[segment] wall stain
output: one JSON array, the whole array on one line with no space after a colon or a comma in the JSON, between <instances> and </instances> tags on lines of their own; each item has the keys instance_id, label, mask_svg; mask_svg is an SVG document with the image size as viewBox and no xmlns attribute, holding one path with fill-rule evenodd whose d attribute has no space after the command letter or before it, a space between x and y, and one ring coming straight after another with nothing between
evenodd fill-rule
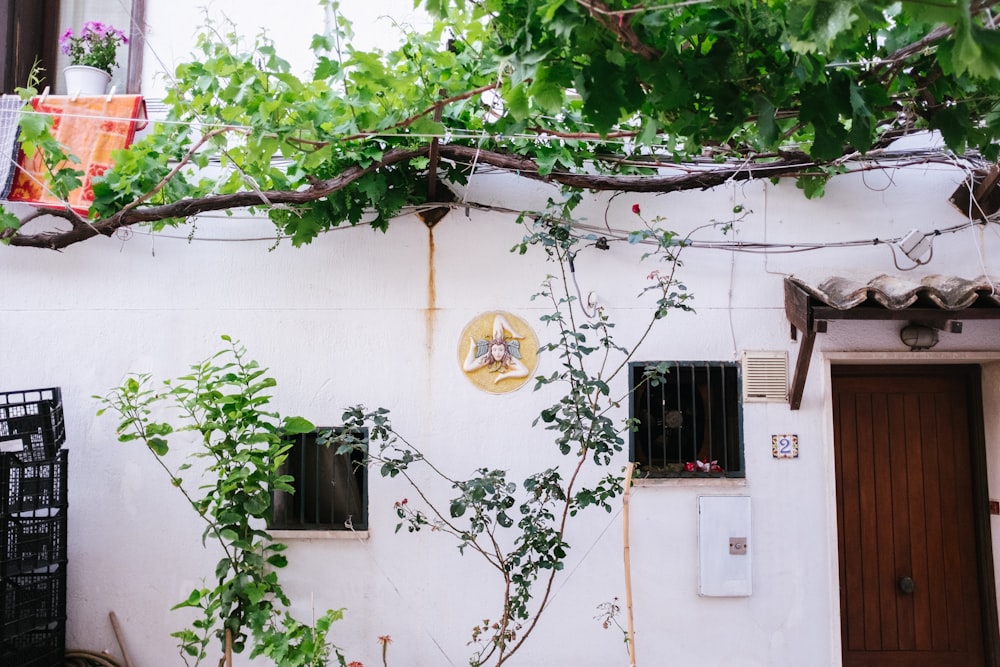
<instances>
[{"instance_id":1,"label":"wall stain","mask_svg":"<svg viewBox=\"0 0 1000 667\"><path fill-rule=\"evenodd\" d=\"M432 362L436 309L437 311L436 300L435 253L435 245L433 227L428 227L428 269L427 274L428 278L427 289L427 305L425 311L425 347L427 351L428 360Z\"/></svg>"}]
</instances>

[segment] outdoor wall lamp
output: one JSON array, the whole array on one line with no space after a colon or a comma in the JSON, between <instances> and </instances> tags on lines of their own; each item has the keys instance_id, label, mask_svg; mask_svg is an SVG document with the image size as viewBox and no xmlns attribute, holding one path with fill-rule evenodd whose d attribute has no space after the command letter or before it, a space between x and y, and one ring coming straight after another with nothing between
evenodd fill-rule
<instances>
[{"instance_id":1,"label":"outdoor wall lamp","mask_svg":"<svg viewBox=\"0 0 1000 667\"><path fill-rule=\"evenodd\" d=\"M913 351L917 351L929 349L935 346L939 341L937 330L931 327L925 325L914 323L910 323L900 331L900 339Z\"/></svg>"}]
</instances>

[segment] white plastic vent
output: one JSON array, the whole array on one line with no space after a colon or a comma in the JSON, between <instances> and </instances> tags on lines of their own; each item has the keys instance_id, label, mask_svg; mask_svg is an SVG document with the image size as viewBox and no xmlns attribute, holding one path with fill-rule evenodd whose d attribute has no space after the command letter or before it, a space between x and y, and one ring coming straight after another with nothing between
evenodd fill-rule
<instances>
[{"instance_id":1,"label":"white plastic vent","mask_svg":"<svg viewBox=\"0 0 1000 667\"><path fill-rule=\"evenodd\" d=\"M744 402L786 402L788 397L787 352L780 352L755 351L757 352L744 352L742 360L743 372L742 382Z\"/></svg>"}]
</instances>

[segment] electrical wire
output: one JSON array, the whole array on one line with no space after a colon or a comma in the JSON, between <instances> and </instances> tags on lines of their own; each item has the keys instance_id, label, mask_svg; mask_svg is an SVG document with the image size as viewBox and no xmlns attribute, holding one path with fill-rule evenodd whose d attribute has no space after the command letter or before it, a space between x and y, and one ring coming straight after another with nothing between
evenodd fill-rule
<instances>
[{"instance_id":1,"label":"electrical wire","mask_svg":"<svg viewBox=\"0 0 1000 667\"><path fill-rule=\"evenodd\" d=\"M732 346L731 350L733 359L737 357L738 348L734 322L734 309L733 305L734 297L734 289L736 270L736 252L730 252L730 260L729 283L727 293L728 305L727 309L728 317L728 322L730 333ZM736 209L736 193L735 182L730 182L730 186L732 191L731 201L734 212Z\"/></svg>"},{"instance_id":2,"label":"electrical wire","mask_svg":"<svg viewBox=\"0 0 1000 667\"><path fill-rule=\"evenodd\" d=\"M929 254L926 260L911 259L914 263L914 265L910 267L903 267L899 265L896 253L896 243L888 243L888 246L892 252L893 262L897 270L902 271L909 271L929 263L933 257L933 245L931 245Z\"/></svg>"},{"instance_id":3,"label":"electrical wire","mask_svg":"<svg viewBox=\"0 0 1000 667\"><path fill-rule=\"evenodd\" d=\"M768 242L764 240L759 242L727 240L713 241L689 238L684 241L684 248L756 254L793 254L828 249L846 249L871 246L899 244L903 237L861 239L827 242ZM613 228L607 223L598 226L574 221L564 221L578 233L579 240L591 240L595 234L602 236L607 243L618 243L656 245L654 240L629 241L630 230ZM518 216L526 211L499 206L478 204L471 202L450 202L431 205L404 207L394 219L404 215L413 215L432 208L472 209L485 212L492 212ZM291 237L279 233L265 236L230 237L210 237L190 234L181 235L148 231L147 235L174 240L212 242L280 242ZM252 220L262 222L265 218L251 217L239 217L205 214L191 217L192 221L208 218L238 222ZM961 232L970 228L969 222L930 231L924 236L937 236ZM319 234L368 229L367 225L359 223L320 230ZM718 227L729 223L711 223L701 226L707 228ZM577 290L581 305L585 305L578 283ZM571 266L571 273L575 283L576 277Z\"/></svg>"},{"instance_id":4,"label":"electrical wire","mask_svg":"<svg viewBox=\"0 0 1000 667\"><path fill-rule=\"evenodd\" d=\"M896 237L887 239L863 239L829 242L785 242L713 241L699 240L692 238L685 241L685 247L754 253L796 253L822 249L839 248L850 248L898 243L903 237ZM574 223L573 227L586 232L611 234L609 241L629 243L627 230L608 230L583 223ZM924 236L935 236L959 232L968 228L967 222L958 225L936 230ZM728 223L710 223L708 227L721 226ZM655 241L639 241L639 243L655 244Z\"/></svg>"},{"instance_id":5,"label":"electrical wire","mask_svg":"<svg viewBox=\"0 0 1000 667\"><path fill-rule=\"evenodd\" d=\"M642 6L620 10L611 10L602 5L596 5L586 0L577 0L577 2L592 12L608 16L616 16L620 17L632 15L640 13L674 9L694 5L711 3L716 0L679 0L676 2L654 5L648 7Z\"/></svg>"},{"instance_id":6,"label":"electrical wire","mask_svg":"<svg viewBox=\"0 0 1000 667\"><path fill-rule=\"evenodd\" d=\"M519 139L541 144L552 141L564 142L566 138L541 134L489 135L485 129L477 132L449 129L442 133L415 133L379 132L351 135L351 139L383 141L394 138L409 138L436 139L450 141L465 139L477 141L477 149L470 168L473 176L492 172L487 169L477 170L479 156L484 142L491 136L499 142L509 139ZM939 161L953 167L963 168L955 154L940 148L928 150L883 151L877 156L865 156L864 160L854 160L856 164L867 165L849 171L863 172L872 169L898 168L900 162L919 160L924 163ZM703 170L716 170L720 168L719 163L694 161L687 163L661 162L656 154L651 153L646 160L630 160L636 164L645 164L661 169L670 169L685 173L696 173ZM168 121L164 119L150 118L150 123L173 123L187 126L192 129L227 128L251 134L254 128L236 124L218 124L199 121ZM746 168L751 175L753 171L766 172L777 167L766 164L751 165L753 156L749 156L740 162L733 163L736 167L729 180L733 179ZM94 120L130 121L135 119L103 115L89 116L62 113L67 117L84 117ZM626 142L598 138L582 137L574 140L585 143L590 142L602 144L618 143L624 146ZM250 189L256 191L265 205L269 204L264 195L245 173L242 178ZM290 159L274 159L271 164L277 168L291 163ZM221 157L212 155L208 162L221 165ZM39 185L52 197L56 197L45 183ZM554 170L556 175L569 175L574 172ZM229 167L239 169L239 165L230 158ZM975 160L975 156L964 156L965 162ZM21 110L20 113L37 114L42 112ZM13 166L18 167L12 156L7 156ZM463 198L463 204L468 195L467 190ZM618 177L628 180L627 174ZM647 176L633 176L638 180ZM330 141L336 141L339 137L332 137Z\"/></svg>"},{"instance_id":7,"label":"electrical wire","mask_svg":"<svg viewBox=\"0 0 1000 667\"><path fill-rule=\"evenodd\" d=\"M576 253L569 254L569 267L572 279L577 295L578 303L583 314L589 319L595 319L598 313L598 308L594 307L592 312L588 311L589 299L585 300L582 295L580 287L577 281L575 266L575 259Z\"/></svg>"},{"instance_id":8,"label":"electrical wire","mask_svg":"<svg viewBox=\"0 0 1000 667\"><path fill-rule=\"evenodd\" d=\"M568 137L544 132L534 133L491 133L484 129L449 128L440 132L378 131L332 134L327 139L328 144L346 140L437 139L447 143L453 141L476 141L481 143L487 139L502 142L508 140L521 140L541 144L573 142L594 145L630 145L631 138L606 138L584 132L582 136ZM594 155L594 161L612 160L626 165L679 170L689 174L709 170L717 171L720 167L735 167L734 177L745 169L751 172L765 172L788 167L768 163L752 164L757 156L751 155L720 163L713 159L693 157L686 162L662 161L670 152L636 155L624 161L617 155ZM882 149L876 153L853 157L845 161L845 165L876 164L878 169L886 169L882 164L917 159L922 162L935 161L954 166L957 156L945 147L932 147L921 149ZM198 120L173 120L151 116L146 120L152 125L175 125L197 130L229 129L248 135L255 134L255 127L238 123L211 122ZM22 109L16 113L114 121L133 121L137 119L100 114L83 115L61 112L53 113ZM987 165L977 154L971 153L961 157L977 165ZM271 162L276 165L291 163L290 159L278 157ZM146 102L155 107L157 101L151 98ZM872 167L855 169L854 171L869 171ZM798 166L805 168L816 165L804 163ZM648 178L644 175L635 175L635 179ZM794 148L796 144L790 144L785 148Z\"/></svg>"},{"instance_id":9,"label":"electrical wire","mask_svg":"<svg viewBox=\"0 0 1000 667\"><path fill-rule=\"evenodd\" d=\"M368 557L373 564L399 598L410 610L410 617L418 619L423 618L428 618L427 614L421 613L425 609L419 608L404 596L395 583L382 566L374 551L367 542L367 540L358 535L351 522L347 521L345 526L368 553ZM424 632L442 655L449 665L456 666L438 640L434 637L426 623L420 623Z\"/></svg>"},{"instance_id":10,"label":"electrical wire","mask_svg":"<svg viewBox=\"0 0 1000 667\"><path fill-rule=\"evenodd\" d=\"M70 649L65 652L63 665L66 667L122 667L120 663L112 656L106 653L88 650L76 649Z\"/></svg>"},{"instance_id":11,"label":"electrical wire","mask_svg":"<svg viewBox=\"0 0 1000 667\"><path fill-rule=\"evenodd\" d=\"M966 212L970 230L975 228L976 220L973 214L973 205L984 220L989 220L989 217L981 207L975 195L974 181L973 174L967 172L965 183L969 191L969 204ZM973 233L973 239L982 272L981 274L989 283L991 287L991 294L996 294L998 290L997 286L990 277L986 264L984 249L980 243L977 235Z\"/></svg>"},{"instance_id":12,"label":"electrical wire","mask_svg":"<svg viewBox=\"0 0 1000 667\"><path fill-rule=\"evenodd\" d=\"M623 511L623 507L619 506L615 512L610 516L605 526L593 540L581 557L576 563L572 569L568 571L554 590L548 601L550 606L561 591L598 544L599 544L607 532L617 521Z\"/></svg>"}]
</instances>

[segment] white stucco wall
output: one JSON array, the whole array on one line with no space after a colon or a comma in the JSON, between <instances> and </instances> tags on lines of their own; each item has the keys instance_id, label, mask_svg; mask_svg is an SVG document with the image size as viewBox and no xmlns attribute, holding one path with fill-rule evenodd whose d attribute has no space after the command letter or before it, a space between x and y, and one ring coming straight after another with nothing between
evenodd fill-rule
<instances>
[{"instance_id":1,"label":"white stucco wall","mask_svg":"<svg viewBox=\"0 0 1000 667\"><path fill-rule=\"evenodd\" d=\"M184 626L185 614L168 610L213 570L217 557L200 546L201 526L144 449L115 443L113 417L97 418L95 399L132 371L174 378L221 347L220 334L237 337L279 382L273 404L284 414L300 414L321 425L337 425L343 407L359 403L390 408L395 426L451 474L460 477L483 465L526 474L560 459L549 436L529 425L554 394L525 388L500 397L480 392L463 377L458 361L461 330L476 314L507 310L532 323L543 342L550 336L539 319L549 308L530 298L553 267L537 249L522 257L508 251L525 233L508 214L456 210L430 231L412 214L396 219L386 235L363 227L329 232L304 249L274 244L270 223L244 217L200 219L192 242L184 230L165 235L91 240L58 253L0 246L2 390L61 385L65 402L70 465L68 645L117 652L106 614L117 612L135 665L181 665L170 633ZM994 323L972 321L961 335L943 334L935 350L916 355L899 342L899 323L832 324L819 336L800 411L776 402L744 405L745 480L674 480L636 486L632 502L631 551L639 665L766 667L839 664L837 548L828 365L838 359L983 361L990 488L1000 496L1000 426L997 421L1000 333ZM730 217L736 204L750 211L728 236L707 228L694 238L832 244L827 248L783 255L687 248L679 276L694 295L695 313L672 313L640 350L637 359L737 360L744 350L788 351L791 368L796 351L783 310L783 278L790 274L818 280L833 274L867 280L877 275L1000 274L994 226L935 237L933 262L906 274L896 270L887 246L835 247L838 242L899 236L913 227L928 232L964 222L947 201L963 174L936 166L836 179L823 200L807 201L791 182L732 184L710 192L590 198L577 213L587 225L634 228L633 203L681 234ZM467 664L469 630L484 617L496 617L499 591L482 565L437 533L395 534L394 501L414 495L401 481L383 479L371 474L369 539L295 540L283 578L301 616L330 607L348 610L330 635L350 659L380 665L378 635L392 635L388 664L418 667ZM627 664L622 636L595 621L598 604L623 596L621 514L593 511L572 523L567 538L574 548L547 615L512 666ZM753 595L742 598L702 598L697 595L697 496L747 494L752 504ZM639 262L640 249L615 242L607 253L587 248L576 259L577 276L584 295L593 291L616 323L619 343L632 341L648 314L649 302L636 298L656 264ZM201 1L148 2L149 44L144 84L154 96L162 84L154 71L187 54ZM462 197L507 208L541 208L551 191L507 177L477 174ZM305 67L301 27L323 22L315 3L295 0L296 20L273 22L269 29L298 71ZM273 2L212 2L252 33ZM773 433L798 433L801 457L783 462L770 457ZM543 357L539 372L552 372L555 361Z\"/></svg>"}]
</instances>

